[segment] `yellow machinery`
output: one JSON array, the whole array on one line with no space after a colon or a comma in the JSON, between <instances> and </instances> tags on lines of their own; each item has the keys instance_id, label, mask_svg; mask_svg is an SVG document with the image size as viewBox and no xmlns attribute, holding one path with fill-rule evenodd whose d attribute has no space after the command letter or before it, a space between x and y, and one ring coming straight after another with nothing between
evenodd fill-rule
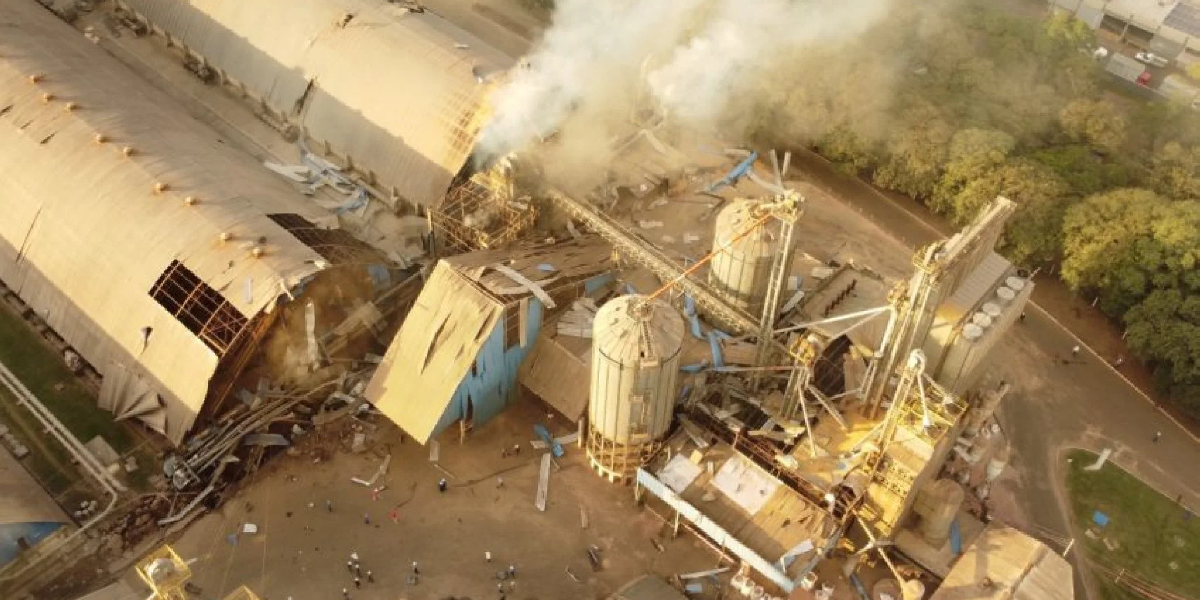
<instances>
[{"instance_id":1,"label":"yellow machinery","mask_svg":"<svg viewBox=\"0 0 1200 600\"><path fill-rule=\"evenodd\" d=\"M184 589L192 574L190 568L169 545L164 545L143 558L135 567L137 574L152 590L155 598L159 600L186 600L187 595Z\"/></svg>"},{"instance_id":2,"label":"yellow machinery","mask_svg":"<svg viewBox=\"0 0 1200 600\"><path fill-rule=\"evenodd\" d=\"M163 545L139 561L135 567L137 574L151 589L155 600L188 600L188 594L185 588L192 575L189 565L168 545ZM224 597L224 600L262 600L252 591L243 584Z\"/></svg>"}]
</instances>

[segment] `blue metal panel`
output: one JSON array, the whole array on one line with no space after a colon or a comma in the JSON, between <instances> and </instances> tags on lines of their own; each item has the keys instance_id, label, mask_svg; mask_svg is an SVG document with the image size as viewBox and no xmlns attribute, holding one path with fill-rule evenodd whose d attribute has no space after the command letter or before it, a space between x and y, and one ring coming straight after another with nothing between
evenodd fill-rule
<instances>
[{"instance_id":1,"label":"blue metal panel","mask_svg":"<svg viewBox=\"0 0 1200 600\"><path fill-rule=\"evenodd\" d=\"M505 409L514 396L519 366L529 351L540 332L545 311L541 302L532 296L527 302L525 346L518 344L506 349L504 319L499 319L475 357L474 369L467 373L457 388L452 399L431 435L438 435L468 415L468 405L474 426L485 424ZM585 281L585 292L590 293L608 283L614 277L610 274L603 274Z\"/></svg>"},{"instance_id":2,"label":"blue metal panel","mask_svg":"<svg viewBox=\"0 0 1200 600\"><path fill-rule=\"evenodd\" d=\"M584 285L585 293L589 295L593 293L602 287L611 283L614 279L614 275L611 273L606 273L589 279L585 281Z\"/></svg>"},{"instance_id":3,"label":"blue metal panel","mask_svg":"<svg viewBox=\"0 0 1200 600\"><path fill-rule=\"evenodd\" d=\"M14 561L21 550L17 540L24 538L25 542L31 547L52 534L62 526L60 523L44 522L37 522L33 523L13 523L0 525L0 568Z\"/></svg>"}]
</instances>

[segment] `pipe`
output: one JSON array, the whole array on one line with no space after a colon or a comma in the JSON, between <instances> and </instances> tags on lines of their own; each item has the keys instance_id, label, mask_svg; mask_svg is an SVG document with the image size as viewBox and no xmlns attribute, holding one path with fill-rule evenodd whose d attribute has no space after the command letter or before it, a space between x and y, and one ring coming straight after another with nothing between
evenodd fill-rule
<instances>
[{"instance_id":1,"label":"pipe","mask_svg":"<svg viewBox=\"0 0 1200 600\"><path fill-rule=\"evenodd\" d=\"M817 320L774 330L776 335L802 329L806 329L816 325L826 324L848 320L860 317L872 317L887 311L891 310L891 306L882 306L855 312L826 319ZM851 328L856 327L870 319L865 319Z\"/></svg>"}]
</instances>

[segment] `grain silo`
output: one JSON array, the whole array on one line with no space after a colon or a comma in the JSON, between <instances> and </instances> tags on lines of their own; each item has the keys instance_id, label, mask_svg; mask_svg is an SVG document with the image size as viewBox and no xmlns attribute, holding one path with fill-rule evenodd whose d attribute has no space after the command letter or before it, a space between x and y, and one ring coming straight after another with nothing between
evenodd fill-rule
<instances>
[{"instance_id":1,"label":"grain silo","mask_svg":"<svg viewBox=\"0 0 1200 600\"><path fill-rule=\"evenodd\" d=\"M632 295L611 300L598 311L594 322L590 396L588 416L589 428L586 447L589 460L599 473L613 482L628 482L658 448L671 423L675 400L677 375L684 331L684 323L678 311L663 302Z\"/></svg>"},{"instance_id":2,"label":"grain silo","mask_svg":"<svg viewBox=\"0 0 1200 600\"><path fill-rule=\"evenodd\" d=\"M712 250L715 254L709 271L709 285L719 293L727 297L731 303L753 315L760 315L767 292L772 264L779 247L778 222L773 219L758 227L754 227L760 216L755 211L762 202L744 199L735 201L721 211L716 221Z\"/></svg>"}]
</instances>

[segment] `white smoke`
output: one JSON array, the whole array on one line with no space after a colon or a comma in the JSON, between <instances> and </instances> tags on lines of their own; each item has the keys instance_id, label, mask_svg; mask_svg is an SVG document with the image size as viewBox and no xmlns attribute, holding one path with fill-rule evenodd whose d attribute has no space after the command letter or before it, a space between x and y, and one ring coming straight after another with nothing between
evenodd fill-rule
<instances>
[{"instance_id":1,"label":"white smoke","mask_svg":"<svg viewBox=\"0 0 1200 600\"><path fill-rule=\"evenodd\" d=\"M652 108L677 124L700 130L711 130L732 113L752 105L735 100L754 89L755 78L778 68L778 63L809 47L827 52L829 47L850 42L887 17L893 0L559 0L551 26L524 66L516 68L492 99L493 117L480 136L478 154L485 157L520 151L560 129L574 115L628 120L638 108ZM584 129L600 137L609 130L592 124Z\"/></svg>"}]
</instances>

